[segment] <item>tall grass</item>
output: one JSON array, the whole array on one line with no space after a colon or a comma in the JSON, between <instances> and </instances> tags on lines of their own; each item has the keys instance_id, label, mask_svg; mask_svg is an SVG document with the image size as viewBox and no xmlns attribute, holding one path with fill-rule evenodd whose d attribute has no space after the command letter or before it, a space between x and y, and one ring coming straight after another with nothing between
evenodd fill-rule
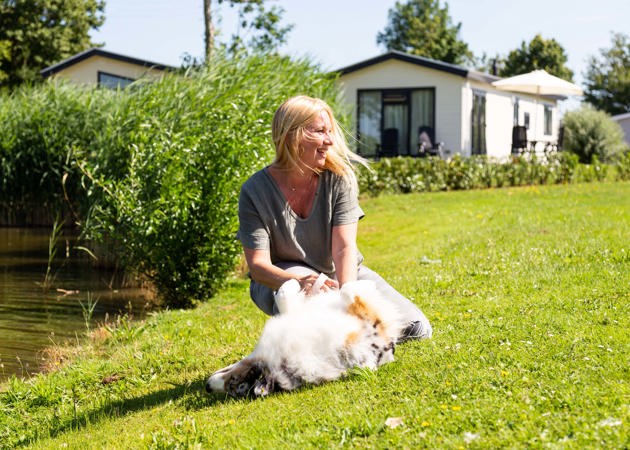
<instances>
[{"instance_id":1,"label":"tall grass","mask_svg":"<svg viewBox=\"0 0 630 450\"><path fill-rule=\"evenodd\" d=\"M86 148L77 159L83 172L92 182L95 190L90 193L91 208L86 217L92 237L108 236L120 245L117 252L125 265L139 269L155 283L166 305L173 307L188 306L211 295L224 283L226 276L235 266L240 247L234 237L237 228L236 217L238 193L242 183L252 172L270 162L273 154L269 132L272 115L278 105L288 97L303 92L335 101L334 80L306 62L298 62L279 57L265 55L242 58L214 59L211 67L183 76L166 77L158 82L138 85L123 99L127 122L135 124L125 138L127 143L126 154L117 160L126 162L120 177L113 176L98 163L104 158L92 158ZM102 154L112 153L105 146ZM117 130L117 122L108 125Z\"/></svg>"},{"instance_id":2,"label":"tall grass","mask_svg":"<svg viewBox=\"0 0 630 450\"><path fill-rule=\"evenodd\" d=\"M30 224L39 225L53 219L62 212L65 220L67 209L65 205L61 180L69 164L68 153L71 147L89 142L95 127L88 125L94 116L89 114L91 101L97 98L88 92L80 91L73 87L45 85L37 88L19 88L10 95L0 98L0 190L0 207L2 212L12 216L3 219L10 225L19 224L28 220ZM33 211L41 211L45 213L38 217L33 215Z\"/></svg>"},{"instance_id":3,"label":"tall grass","mask_svg":"<svg viewBox=\"0 0 630 450\"><path fill-rule=\"evenodd\" d=\"M53 271L53 266L57 253L59 240L63 231L63 223L57 218L54 223L51 234L49 237L47 266L46 271L42 285L43 290L47 292L51 287L57 275Z\"/></svg>"},{"instance_id":4,"label":"tall grass","mask_svg":"<svg viewBox=\"0 0 630 450\"><path fill-rule=\"evenodd\" d=\"M157 82L138 82L124 91L84 90L62 84L20 90L0 102L0 154L2 182L0 186L0 211L30 211L45 208L64 212L64 222L77 224L86 238L109 250L125 268L138 272L153 281L165 306L175 307L188 306L216 291L235 265L239 249L235 239L238 190L244 179L257 169L270 162L273 154L270 136L271 117L277 106L289 96L302 93L324 98L341 111L333 76L322 72L307 60L295 60L273 55L234 56L229 59L217 54L211 67L165 77Z\"/></svg>"},{"instance_id":5,"label":"tall grass","mask_svg":"<svg viewBox=\"0 0 630 450\"><path fill-rule=\"evenodd\" d=\"M0 395L0 441L4 447L57 448L309 448L626 448L630 443L630 374L629 370L630 328L630 183L616 182L415 194L364 199L362 204L367 216L360 222L359 245L367 263L423 309L435 328L431 341L410 342L397 347L396 360L375 372L359 371L340 381L255 401L206 396L203 392L203 380L211 372L251 352L265 319L248 298L247 281L236 277L210 302L191 310L165 311L135 326L124 322L95 333L79 353L55 372L26 381L11 380Z\"/></svg>"}]
</instances>

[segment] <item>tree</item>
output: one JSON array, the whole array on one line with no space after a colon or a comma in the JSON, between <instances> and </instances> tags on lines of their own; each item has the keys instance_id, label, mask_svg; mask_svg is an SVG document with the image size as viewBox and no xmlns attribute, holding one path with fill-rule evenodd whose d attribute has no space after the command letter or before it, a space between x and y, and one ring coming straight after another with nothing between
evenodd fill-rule
<instances>
[{"instance_id":1,"label":"tree","mask_svg":"<svg viewBox=\"0 0 630 450\"><path fill-rule=\"evenodd\" d=\"M239 7L238 20L239 28L231 37L231 41L225 45L228 50L232 52L247 48L257 51L265 52L273 50L286 42L288 34L292 29L293 25L281 27L280 22L284 9L273 5L270 9L265 8L264 0L217 0L217 6L226 3L231 7ZM216 47L215 39L216 35L213 21L212 0L204 0L205 46L205 55L206 61L211 61L212 51ZM249 34L249 41L245 40L243 34Z\"/></svg>"},{"instance_id":2,"label":"tree","mask_svg":"<svg viewBox=\"0 0 630 450\"><path fill-rule=\"evenodd\" d=\"M40 71L46 67L79 52L98 45L91 42L89 35L91 29L98 29L104 22L104 0L0 0L0 86L12 87L24 82L32 82L40 79Z\"/></svg>"},{"instance_id":3,"label":"tree","mask_svg":"<svg viewBox=\"0 0 630 450\"><path fill-rule=\"evenodd\" d=\"M203 0L204 16L204 30L205 60L210 61L212 54L212 49L214 45L215 33L215 29L212 17L212 4L211 0Z\"/></svg>"},{"instance_id":4,"label":"tree","mask_svg":"<svg viewBox=\"0 0 630 450\"><path fill-rule=\"evenodd\" d=\"M507 77L526 73L538 69L542 69L553 75L568 81L573 81L573 71L566 67L567 57L563 48L555 39L545 39L538 33L527 45L525 41L522 41L520 48L511 51L501 65L499 72L500 76Z\"/></svg>"},{"instance_id":5,"label":"tree","mask_svg":"<svg viewBox=\"0 0 630 450\"><path fill-rule=\"evenodd\" d=\"M630 38L626 35L619 33L613 33L612 38L613 44L610 49L600 49L601 58L589 57L588 66L585 76L585 91L584 100L596 108L607 112L612 115L630 112Z\"/></svg>"},{"instance_id":6,"label":"tree","mask_svg":"<svg viewBox=\"0 0 630 450\"><path fill-rule=\"evenodd\" d=\"M453 25L448 10L448 6L446 2L442 8L439 0L410 0L406 3L396 2L394 8L389 10L389 23L383 32L379 32L376 40L378 45L384 45L387 50L397 50L449 63L460 64L471 62L473 56L466 43L458 39L461 23Z\"/></svg>"},{"instance_id":7,"label":"tree","mask_svg":"<svg viewBox=\"0 0 630 450\"><path fill-rule=\"evenodd\" d=\"M481 56L474 56L474 65L476 70L482 72L488 73L494 75L498 75L499 72L504 63L504 59L498 54L491 56L484 51Z\"/></svg>"}]
</instances>

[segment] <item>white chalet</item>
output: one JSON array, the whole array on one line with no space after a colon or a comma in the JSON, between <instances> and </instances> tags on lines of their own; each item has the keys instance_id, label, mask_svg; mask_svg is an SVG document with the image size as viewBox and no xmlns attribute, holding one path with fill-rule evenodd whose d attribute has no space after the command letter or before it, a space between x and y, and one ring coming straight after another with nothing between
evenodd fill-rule
<instances>
[{"instance_id":1,"label":"white chalet","mask_svg":"<svg viewBox=\"0 0 630 450\"><path fill-rule=\"evenodd\" d=\"M482 155L503 160L527 146L541 152L546 146L557 144L559 131L559 113L557 101L565 98L560 96L537 96L496 90L491 83L501 78L459 66L395 51L339 69L339 82L346 101L354 113L354 128L358 142L357 152L366 157L377 157L403 155L422 156L427 153L445 156L459 154L463 156ZM527 142L512 142L516 127L520 127ZM443 143L442 149L437 148L436 141ZM426 145L427 135L433 145Z\"/></svg>"}]
</instances>

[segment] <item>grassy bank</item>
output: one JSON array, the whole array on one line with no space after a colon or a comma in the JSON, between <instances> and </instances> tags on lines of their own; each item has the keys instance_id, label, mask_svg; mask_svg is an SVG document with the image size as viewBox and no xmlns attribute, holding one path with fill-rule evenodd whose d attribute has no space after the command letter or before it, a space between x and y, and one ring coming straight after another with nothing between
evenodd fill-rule
<instances>
[{"instance_id":1,"label":"grassy bank","mask_svg":"<svg viewBox=\"0 0 630 450\"><path fill-rule=\"evenodd\" d=\"M56 372L26 382L12 380L0 395L0 446L43 448L322 448L334 447L408 448L627 448L630 444L630 374L628 366L630 350L630 183L620 182L387 196L362 201L367 217L360 223L360 247L369 265L422 307L436 330L432 341L403 343L396 351L397 360L375 372L358 372L341 381L255 401L205 396L203 382L207 374L249 353L266 319L248 300L246 281L236 278L214 299L193 310L163 312L136 326L122 320L94 335L78 354L62 359ZM387 418L401 418L399 427L388 426Z\"/></svg>"}]
</instances>

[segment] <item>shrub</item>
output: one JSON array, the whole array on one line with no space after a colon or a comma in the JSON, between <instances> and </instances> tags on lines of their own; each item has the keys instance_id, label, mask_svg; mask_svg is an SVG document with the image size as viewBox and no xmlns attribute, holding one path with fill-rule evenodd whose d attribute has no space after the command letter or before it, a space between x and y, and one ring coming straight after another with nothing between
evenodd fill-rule
<instances>
[{"instance_id":1,"label":"shrub","mask_svg":"<svg viewBox=\"0 0 630 450\"><path fill-rule=\"evenodd\" d=\"M620 159L617 165L617 169L616 178L621 181L630 181L630 152L626 152Z\"/></svg>"},{"instance_id":2,"label":"shrub","mask_svg":"<svg viewBox=\"0 0 630 450\"><path fill-rule=\"evenodd\" d=\"M187 306L213 295L234 268L240 246L235 239L238 195L241 183L253 172L269 162L273 155L269 128L273 112L288 96L303 93L324 98L347 120L338 98L333 76L325 73L307 60L293 60L271 55L237 56L229 58L216 54L211 67L168 76L157 82L136 82L125 90L85 89L63 83L26 87L0 98L0 206L9 211L48 208L52 218L68 204L85 238L114 254L124 268L137 271L153 280L165 305L174 307Z\"/></svg>"},{"instance_id":3,"label":"shrub","mask_svg":"<svg viewBox=\"0 0 630 450\"><path fill-rule=\"evenodd\" d=\"M137 85L121 98L103 134L109 139L127 127L118 144L113 145L103 142L94 152L89 148L75 148L77 162L92 182L86 231L90 237L113 239L126 266L138 269L154 281L165 304L174 307L189 306L214 294L234 268L241 247L235 238L237 227L237 204L240 187L244 180L256 170L269 163L274 153L270 137L270 123L275 110L288 96L303 93L325 98L336 108L336 90L333 79L305 61L292 61L285 58L265 55L230 59L215 56L211 68L192 72L184 76L169 76L158 82ZM109 155L116 155L116 160L110 161Z\"/></svg>"},{"instance_id":4,"label":"shrub","mask_svg":"<svg viewBox=\"0 0 630 450\"><path fill-rule=\"evenodd\" d=\"M624 136L621 127L604 112L595 110L590 107L583 107L579 110L567 112L564 117L564 136L563 149L578 155L580 163L590 164L595 156L600 161L606 163L616 162L625 150Z\"/></svg>"},{"instance_id":5,"label":"shrub","mask_svg":"<svg viewBox=\"0 0 630 450\"><path fill-rule=\"evenodd\" d=\"M456 155L447 161L436 157L424 158L396 157L372 162L370 171L362 169L359 173L359 186L362 193L369 196L374 196L384 193L428 192L542 184L566 183L570 182L602 180L606 177L607 166L597 163L590 166L580 167L577 156L566 152L548 155L544 160L521 156L515 157L508 162L490 160L483 156L475 156L466 158Z\"/></svg>"},{"instance_id":6,"label":"shrub","mask_svg":"<svg viewBox=\"0 0 630 450\"><path fill-rule=\"evenodd\" d=\"M71 162L71 148L75 146L85 146L97 136L101 128L99 115L92 114L99 110L98 101L99 95L65 85L44 84L35 88L23 87L0 98L0 207L6 215L8 211L14 216L24 216L34 209L45 210L50 221L64 209L65 199L63 181ZM78 199L75 186L68 184L66 190L74 200ZM18 220L14 225L24 225Z\"/></svg>"}]
</instances>

